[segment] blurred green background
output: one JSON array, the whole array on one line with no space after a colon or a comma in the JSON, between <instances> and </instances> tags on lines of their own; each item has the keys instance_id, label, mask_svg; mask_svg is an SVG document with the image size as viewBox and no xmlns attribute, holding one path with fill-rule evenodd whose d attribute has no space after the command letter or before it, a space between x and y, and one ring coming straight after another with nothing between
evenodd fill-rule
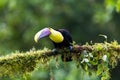
<instances>
[{"instance_id":1,"label":"blurred green background","mask_svg":"<svg viewBox=\"0 0 120 80\"><path fill-rule=\"evenodd\" d=\"M10 54L11 52L15 52L16 50L23 51L28 51L32 48L34 47L37 49L43 49L45 46L51 49L53 48L53 46L49 39L47 38L40 40L38 44L37 45L34 41L34 36L36 32L45 27L51 27L56 29L63 28L68 29L72 35L73 39L76 43L81 45L92 41L93 43L98 42L103 42L105 39L103 37L99 37L99 34L107 35L108 37L108 42L115 40L119 41L120 42L120 15L119 10L120 12L120 0L0 0L0 53L1 57L3 55ZM74 71L70 73L62 69L57 71L56 75L59 78L54 80L72 80L71 78L71 76L75 77L79 74L78 71ZM120 77L119 78L120 73L118 70L116 74L112 71L112 80L118 80ZM48 78L49 76L45 76L44 71L43 74L40 68L37 72L35 72L31 78L33 78L35 73L39 74L38 76L40 77L40 73L46 77ZM68 78L64 78L65 77L69 75L70 74L72 75ZM41 79L37 78L34 80L43 80ZM68 69L70 70L74 67L70 68ZM61 79L58 75L63 78ZM78 79L73 78L76 80ZM118 69L120 69L119 66ZM85 80L90 80L88 79L87 79ZM49 71L48 74L49 75Z\"/></svg>"}]
</instances>

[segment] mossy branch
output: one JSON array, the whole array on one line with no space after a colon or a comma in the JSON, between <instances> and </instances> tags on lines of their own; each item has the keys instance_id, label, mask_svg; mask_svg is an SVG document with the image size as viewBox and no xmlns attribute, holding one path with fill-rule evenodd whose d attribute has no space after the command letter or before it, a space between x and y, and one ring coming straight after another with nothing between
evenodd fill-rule
<instances>
[{"instance_id":1,"label":"mossy branch","mask_svg":"<svg viewBox=\"0 0 120 80\"><path fill-rule=\"evenodd\" d=\"M92 71L96 72L96 73L99 77L100 75L102 80L105 80L110 78L109 70L115 67L120 59L120 45L115 41L114 41L110 43L106 42L102 43L88 44L88 43L84 45L80 46L78 45L74 45L73 48L72 52L71 52L67 49L58 50L56 54L51 51L53 50L46 49L46 48L42 50L37 50L33 49L28 52L23 53L17 52L13 54L5 56L1 56L0 59L0 75L1 77L6 76L10 76L18 74L24 74L24 73L33 71L36 67L37 64L41 63L46 64L44 63L50 60L51 56L55 56L63 54L67 57L71 57L72 55L72 59L77 61L77 66L82 66L82 67L86 72L91 73Z\"/></svg>"}]
</instances>

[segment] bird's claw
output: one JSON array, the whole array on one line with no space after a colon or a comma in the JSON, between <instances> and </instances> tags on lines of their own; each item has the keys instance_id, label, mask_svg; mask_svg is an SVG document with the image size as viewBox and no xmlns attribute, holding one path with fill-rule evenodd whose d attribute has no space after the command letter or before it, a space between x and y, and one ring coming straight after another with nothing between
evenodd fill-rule
<instances>
[{"instance_id":1,"label":"bird's claw","mask_svg":"<svg viewBox=\"0 0 120 80\"><path fill-rule=\"evenodd\" d=\"M69 49L71 53L73 49L73 46L69 46Z\"/></svg>"},{"instance_id":2,"label":"bird's claw","mask_svg":"<svg viewBox=\"0 0 120 80\"><path fill-rule=\"evenodd\" d=\"M57 49L55 48L52 50L53 54L56 54L57 53Z\"/></svg>"}]
</instances>

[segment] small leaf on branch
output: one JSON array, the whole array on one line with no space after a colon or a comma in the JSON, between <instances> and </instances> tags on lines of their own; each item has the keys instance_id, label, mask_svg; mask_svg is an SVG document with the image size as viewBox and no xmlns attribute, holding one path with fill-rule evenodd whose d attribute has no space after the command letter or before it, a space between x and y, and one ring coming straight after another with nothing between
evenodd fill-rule
<instances>
[{"instance_id":1,"label":"small leaf on branch","mask_svg":"<svg viewBox=\"0 0 120 80\"><path fill-rule=\"evenodd\" d=\"M110 69L114 68L116 67L118 62L120 59L120 45L116 42L118 41L114 41L110 43L106 42L102 43L97 43L90 45L88 44L80 46L78 45L74 45L73 48L72 52L70 53L68 49L66 49L58 50L56 54L52 52L52 50L46 48L42 50L37 50L33 49L27 52L23 53L17 52L10 55L5 56L1 56L0 59L0 77L6 76L14 76L15 74L20 75L18 74L24 75L26 73L30 73L35 70L38 66L36 65L43 65L48 66L51 60L52 59L56 59L56 62L52 63L52 64L56 65L57 68L59 68L59 63L58 63L61 58L60 56L63 54L67 57L72 56L73 61L77 63L76 67L82 66L80 67L84 68L82 69L89 73L95 73L99 76L101 76L101 79L109 79L110 77L110 72L109 74ZM62 63L66 63L68 62L64 62ZM59 59L57 58L58 56L59 58Z\"/></svg>"}]
</instances>

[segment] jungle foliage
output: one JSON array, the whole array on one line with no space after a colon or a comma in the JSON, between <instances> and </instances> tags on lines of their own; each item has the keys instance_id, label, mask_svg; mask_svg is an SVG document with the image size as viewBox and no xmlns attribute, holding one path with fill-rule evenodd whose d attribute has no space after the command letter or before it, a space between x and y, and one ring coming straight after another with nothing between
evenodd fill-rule
<instances>
[{"instance_id":1,"label":"jungle foliage","mask_svg":"<svg viewBox=\"0 0 120 80\"><path fill-rule=\"evenodd\" d=\"M10 58L14 59L13 62L15 62L20 59L16 56L19 55L22 57L27 56L28 53L25 51L28 51L34 47L35 47L36 52L45 47L49 48L50 50L54 48L52 44L49 39L42 39L37 45L34 41L33 38L36 32L45 27L52 27L57 29L60 28L65 28L69 30L76 44L83 45L87 43L91 44L92 42L93 48L96 48L95 53L100 50L100 53L104 53L97 56L96 55L97 59L100 59L104 56L105 58L107 54L107 56L109 60L98 65L99 61L96 60L90 63L91 64L97 64L96 70L98 75L106 76L102 79L110 78L110 75L112 80L116 80L119 79L119 75L120 73L119 71L120 67L118 62L118 66L116 66L118 61L117 60L119 56L118 52L117 52L113 50L113 54L108 55L110 54L112 50L108 51L107 50L103 50L103 45L105 45L109 44L113 46L119 46L120 38L119 39L120 30L120 26L119 28L120 22L120 0L0 0L0 54L0 63L4 58L6 62L7 60L6 58ZM17 64L16 70L11 67L7 67L10 68L10 71L6 71L6 67L1 67L0 71L1 70L4 69L3 74L8 72L12 75L11 69L13 69L16 73L18 70L19 74L13 74L17 76L14 80L22 79L33 80L44 80L48 80L49 77L52 80L53 76L55 80L65 80L90 79L99 80L99 78L100 77L96 76L96 73L92 73L94 74L91 78L86 74L85 76L86 69L89 74L89 64L84 64L82 65L86 67L82 69L81 65L80 68L76 68L76 62L65 63L60 60L57 60L61 62L59 63L60 67L56 68L54 59L50 58L53 60L51 63L50 67L46 67L40 64L36 65L38 66L35 70L31 69L32 72L28 74L24 74L21 78L20 72L21 73L25 71L19 71L21 66L18 65ZM8 74L4 76L0 77L0 79L8 80L9 79ZM28 67L33 67L35 68L34 60L33 62L33 66L28 65L24 65L27 67L22 66L25 70ZM104 71L102 67L100 66L105 65L104 67L106 71L107 74L101 73L102 69ZM108 38L104 38L105 36L101 37L98 35L102 34L100 35L106 35L107 37ZM29 57L25 57L25 61L29 61ZM115 67L115 71L111 72L111 68ZM35 54L30 52L31 53L29 56ZM82 53L90 53L86 51ZM9 60L8 63L4 63L9 65ZM113 55L113 58L109 57ZM82 62L84 63L86 59ZM91 54L94 55L94 52ZM111 75L108 72L110 71ZM112 43L110 42L112 41L114 42ZM96 44L99 43L101 44ZM85 73L84 71L85 68Z\"/></svg>"}]
</instances>

